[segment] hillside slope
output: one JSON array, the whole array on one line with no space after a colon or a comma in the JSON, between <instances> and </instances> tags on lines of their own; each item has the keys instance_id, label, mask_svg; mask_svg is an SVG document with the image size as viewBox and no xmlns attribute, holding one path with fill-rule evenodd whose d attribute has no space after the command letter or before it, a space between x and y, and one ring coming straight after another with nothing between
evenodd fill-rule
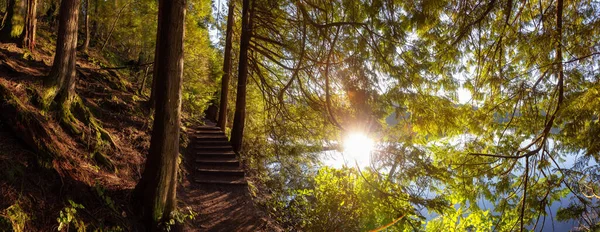
<instances>
[{"instance_id":1,"label":"hillside slope","mask_svg":"<svg viewBox=\"0 0 600 232\"><path fill-rule=\"evenodd\" d=\"M130 207L130 195L141 175L146 153L149 147L152 121L145 107L146 97L135 94L141 80L130 78L128 68L110 69L116 66L102 57L99 52L91 49L88 55L78 53L78 62L76 90L84 107L77 112L75 125L79 133L74 133L61 122L61 116L52 111L42 111L36 104L36 97L41 89L43 79L52 65L53 45L51 35L46 31L40 30L38 49L34 55L11 44L0 44L0 231L50 231L76 229L84 229L88 231L135 231L136 225L135 210ZM190 231L205 231L200 225L189 223L204 217L195 213L194 220L189 220L185 228ZM180 209L195 208L185 204L190 200L180 200ZM253 203L248 194L233 199L243 198L244 203ZM232 205L228 202L220 202L215 208ZM184 215L190 216L189 211L181 210ZM187 172L182 164L182 174ZM185 196L185 192L180 192L180 196ZM192 121L184 117L183 121Z\"/></svg>"}]
</instances>

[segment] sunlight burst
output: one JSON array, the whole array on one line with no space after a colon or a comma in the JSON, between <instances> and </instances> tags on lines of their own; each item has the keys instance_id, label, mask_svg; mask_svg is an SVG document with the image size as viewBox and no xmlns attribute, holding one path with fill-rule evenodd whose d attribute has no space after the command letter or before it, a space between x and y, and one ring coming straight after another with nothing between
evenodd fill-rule
<instances>
[{"instance_id":1,"label":"sunlight burst","mask_svg":"<svg viewBox=\"0 0 600 232\"><path fill-rule=\"evenodd\" d=\"M375 145L373 140L369 138L363 133L349 133L344 140L344 157L348 163L348 164L352 166L356 163L361 166L365 166L369 164L370 160L371 153Z\"/></svg>"}]
</instances>

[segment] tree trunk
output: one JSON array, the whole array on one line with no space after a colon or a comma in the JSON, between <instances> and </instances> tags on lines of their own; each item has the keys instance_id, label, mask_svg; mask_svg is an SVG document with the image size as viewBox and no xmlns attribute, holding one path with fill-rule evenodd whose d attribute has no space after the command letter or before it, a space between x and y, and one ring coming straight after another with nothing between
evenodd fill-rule
<instances>
[{"instance_id":1,"label":"tree trunk","mask_svg":"<svg viewBox=\"0 0 600 232\"><path fill-rule=\"evenodd\" d=\"M32 53L34 51L36 39L37 17L37 0L27 0L27 12L25 20L25 25L23 30L21 34L21 47L29 49Z\"/></svg>"},{"instance_id":2,"label":"tree trunk","mask_svg":"<svg viewBox=\"0 0 600 232\"><path fill-rule=\"evenodd\" d=\"M146 66L144 69L143 76L140 88L138 90L138 95L144 95L144 93L143 93L145 89L146 84L148 76L148 73L149 67Z\"/></svg>"},{"instance_id":3,"label":"tree trunk","mask_svg":"<svg viewBox=\"0 0 600 232\"><path fill-rule=\"evenodd\" d=\"M232 29L234 22L234 8L235 2L234 0L230 0L228 8L228 13L226 35L224 55L223 69L223 73L221 86L220 103L218 121L217 126L224 130L226 129L227 119L228 93L231 68L232 33Z\"/></svg>"},{"instance_id":4,"label":"tree trunk","mask_svg":"<svg viewBox=\"0 0 600 232\"><path fill-rule=\"evenodd\" d=\"M92 18L91 27L91 32L92 36L96 38L96 37L98 34L98 27L97 23L98 9L99 2L98 0L94 0L94 6L93 15L96 17ZM93 44L92 46L94 46Z\"/></svg>"},{"instance_id":5,"label":"tree trunk","mask_svg":"<svg viewBox=\"0 0 600 232\"><path fill-rule=\"evenodd\" d=\"M150 95L148 103L148 108L151 110L155 108L156 96L156 90L155 85L156 87L156 75L158 68L159 49L158 45L160 41L160 36L161 35L157 34L155 51L154 56L153 73L150 92ZM158 15L158 22L162 21L162 14L159 10ZM158 27L157 31L161 31L161 25L162 24L158 23L157 27Z\"/></svg>"},{"instance_id":6,"label":"tree trunk","mask_svg":"<svg viewBox=\"0 0 600 232\"><path fill-rule=\"evenodd\" d=\"M85 39L82 50L85 54L86 53L88 52L90 37L90 25L89 21L90 7L90 2L89 0L85 0Z\"/></svg>"},{"instance_id":7,"label":"tree trunk","mask_svg":"<svg viewBox=\"0 0 600 232\"><path fill-rule=\"evenodd\" d=\"M157 56L155 55L154 65L153 66L153 70L150 93L149 99L147 105L148 109L152 110L155 108L156 94L156 87L155 89L156 83L156 76L157 68L156 64L157 60Z\"/></svg>"},{"instance_id":8,"label":"tree trunk","mask_svg":"<svg viewBox=\"0 0 600 232\"><path fill-rule=\"evenodd\" d=\"M160 230L159 226L170 219L171 213L176 208L176 191L178 163L181 97L181 86L183 71L183 44L185 9L185 0L177 0L171 1L161 0L159 4L160 20L159 20L157 49L161 56L157 58L155 79L156 97L156 103L153 128L150 148L142 178L136 187L135 196L140 204L141 214L145 225L150 225L149 231Z\"/></svg>"},{"instance_id":9,"label":"tree trunk","mask_svg":"<svg viewBox=\"0 0 600 232\"><path fill-rule=\"evenodd\" d=\"M76 54L79 6L80 0L62 0L59 12L59 21L58 36L56 46L56 50L53 64L49 75L45 81L46 89L43 98L46 107L54 100L62 106L69 106L75 96L76 64Z\"/></svg>"},{"instance_id":10,"label":"tree trunk","mask_svg":"<svg viewBox=\"0 0 600 232\"><path fill-rule=\"evenodd\" d=\"M236 105L233 125L231 133L231 142L235 152L237 153L241 150L242 144L245 119L246 99L246 88L248 72L248 51L252 30L251 9L249 9L250 0L243 0L242 17L242 27L239 64L238 69L238 79L236 101Z\"/></svg>"},{"instance_id":11,"label":"tree trunk","mask_svg":"<svg viewBox=\"0 0 600 232\"><path fill-rule=\"evenodd\" d=\"M14 15L14 9L16 0L8 0L6 10L6 12L2 21L2 28L0 31L0 41L5 42L9 42L13 39L11 34L13 29L12 19Z\"/></svg>"}]
</instances>

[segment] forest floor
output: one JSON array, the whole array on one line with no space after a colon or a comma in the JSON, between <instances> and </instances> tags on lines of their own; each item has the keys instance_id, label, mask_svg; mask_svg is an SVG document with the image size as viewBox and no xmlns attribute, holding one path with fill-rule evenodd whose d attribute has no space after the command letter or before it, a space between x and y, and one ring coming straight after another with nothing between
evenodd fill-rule
<instances>
[{"instance_id":1,"label":"forest floor","mask_svg":"<svg viewBox=\"0 0 600 232\"><path fill-rule=\"evenodd\" d=\"M56 113L40 111L34 104L34 95L41 90L43 77L49 73L54 49L53 39L48 30L39 30L37 49L34 55L11 44L0 44L0 87L10 93L15 99L0 99L0 105L18 101L16 116L0 108L0 231L19 231L55 231L59 228L83 229L87 231L135 231L136 217L130 203L132 190L141 176L146 154L150 144L151 119L144 107L147 97L135 94L140 80L130 77L128 69L105 69L114 65L93 49L86 55L78 52L76 91L83 103L97 120L99 125L111 135L114 145L98 144L89 141L96 139L92 126L81 120L76 123L83 133L75 135L64 130ZM189 213L188 209L194 210L195 218L186 220L185 231L227 231L233 223L250 227L236 227L240 230L271 231L275 226L263 227L268 218L256 208L248 191L229 191L225 198L216 198L196 205L195 199L185 199L189 194L206 199L222 193L220 188L207 188L195 193L184 192L190 184L184 164L179 190L179 207L182 213ZM51 143L58 151L50 159L33 146L40 146L39 142L15 131L15 128L34 131L26 124L31 121L41 122L42 130L50 136L44 142ZM231 212L233 206L244 211L253 221L238 221ZM209 211L222 213L222 221L216 222L206 221L211 218L202 214ZM26 125L14 125L15 120ZM184 115L183 121L192 121ZM31 117L23 119L24 115Z\"/></svg>"}]
</instances>

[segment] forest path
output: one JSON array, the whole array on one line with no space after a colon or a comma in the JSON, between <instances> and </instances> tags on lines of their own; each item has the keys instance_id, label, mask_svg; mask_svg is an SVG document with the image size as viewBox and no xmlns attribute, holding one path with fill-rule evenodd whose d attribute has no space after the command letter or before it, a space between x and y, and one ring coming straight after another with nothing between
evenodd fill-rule
<instances>
[{"instance_id":1,"label":"forest path","mask_svg":"<svg viewBox=\"0 0 600 232\"><path fill-rule=\"evenodd\" d=\"M248 189L247 182L244 176L244 172L226 136L218 127L210 126L199 126L189 130L188 134L190 141L184 159L186 171L182 186L177 190L181 208L185 213L188 206L193 212L198 214L194 219L186 223L183 231L271 231L268 219L261 214L254 204Z\"/></svg>"}]
</instances>

